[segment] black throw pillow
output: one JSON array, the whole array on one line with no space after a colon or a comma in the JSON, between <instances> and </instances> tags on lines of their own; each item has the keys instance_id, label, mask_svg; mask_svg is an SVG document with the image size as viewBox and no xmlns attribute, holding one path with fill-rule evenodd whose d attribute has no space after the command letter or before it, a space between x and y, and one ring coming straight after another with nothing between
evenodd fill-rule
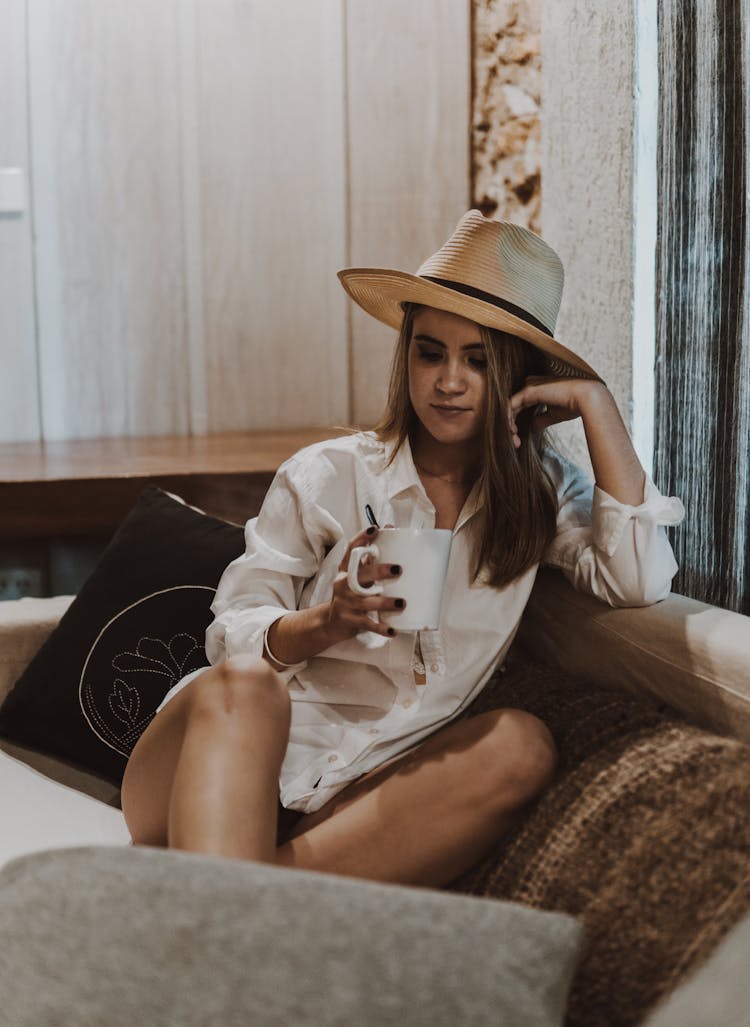
<instances>
[{"instance_id":1,"label":"black throw pillow","mask_svg":"<svg viewBox=\"0 0 750 1027\"><path fill-rule=\"evenodd\" d=\"M205 630L213 619L210 609L217 583L225 567L244 551L244 528L209 516L151 485L120 525L96 567L57 626L12 689L0 710L0 734L9 740L61 758L120 785L129 754L168 690L187 673L207 664L204 646Z\"/></svg>"}]
</instances>

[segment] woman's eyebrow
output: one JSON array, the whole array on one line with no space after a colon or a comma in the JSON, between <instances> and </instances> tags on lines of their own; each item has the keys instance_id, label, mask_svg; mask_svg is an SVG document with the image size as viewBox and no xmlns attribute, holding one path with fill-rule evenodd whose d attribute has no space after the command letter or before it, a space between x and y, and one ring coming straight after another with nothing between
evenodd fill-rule
<instances>
[{"instance_id":1,"label":"woman's eyebrow","mask_svg":"<svg viewBox=\"0 0 750 1027\"><path fill-rule=\"evenodd\" d=\"M424 341L432 343L443 348L447 348L446 344L440 340L425 333L421 333L413 336L414 341ZM461 347L462 350L474 349L476 348L483 349L483 343L479 342L472 342Z\"/></svg>"}]
</instances>

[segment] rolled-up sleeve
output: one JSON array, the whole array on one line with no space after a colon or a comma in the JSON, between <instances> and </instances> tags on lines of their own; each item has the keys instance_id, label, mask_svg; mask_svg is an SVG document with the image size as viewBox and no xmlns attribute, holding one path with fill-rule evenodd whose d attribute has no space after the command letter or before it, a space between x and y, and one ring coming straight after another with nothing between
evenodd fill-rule
<instances>
[{"instance_id":1,"label":"rolled-up sleeve","mask_svg":"<svg viewBox=\"0 0 750 1027\"><path fill-rule=\"evenodd\" d=\"M683 503L677 497L664 497L647 474L642 503L636 506L621 503L596 486L580 469L560 455L547 451L545 465L557 488L559 506L556 535L544 555L543 563L559 568L577 589L591 594L614 607L650 605L663 599L670 593L672 579L678 568L665 528L681 523L685 513Z\"/></svg>"},{"instance_id":2,"label":"rolled-up sleeve","mask_svg":"<svg viewBox=\"0 0 750 1027\"><path fill-rule=\"evenodd\" d=\"M258 517L249 520L245 527L245 552L228 566L221 577L211 609L215 617L206 634L206 653L211 664L242 653L262 657L266 631L277 619L297 609L304 583L316 573L324 552L321 534L322 525L315 515L317 507L314 501L301 502L305 488L293 460L281 466L269 489ZM290 667L281 673L287 681L307 664L303 662Z\"/></svg>"}]
</instances>

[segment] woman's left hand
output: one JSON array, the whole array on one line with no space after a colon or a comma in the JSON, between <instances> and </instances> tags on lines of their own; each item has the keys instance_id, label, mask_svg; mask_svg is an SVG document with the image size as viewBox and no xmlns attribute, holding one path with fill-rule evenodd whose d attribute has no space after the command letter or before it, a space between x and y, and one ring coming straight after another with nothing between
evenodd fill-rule
<instances>
[{"instance_id":1,"label":"woman's left hand","mask_svg":"<svg viewBox=\"0 0 750 1027\"><path fill-rule=\"evenodd\" d=\"M509 405L509 418L514 444L517 448L522 444L517 430L516 418L524 409L540 406L544 408L532 418L530 427L531 433L536 433L554 424L582 416L587 406L598 394L608 392L603 382L588 379L530 376L525 381L523 388L511 397Z\"/></svg>"},{"instance_id":2,"label":"woman's left hand","mask_svg":"<svg viewBox=\"0 0 750 1027\"><path fill-rule=\"evenodd\" d=\"M595 481L599 488L620 503L638 506L644 501L645 475L613 396L602 381L590 379L572 379L529 376L521 389L509 400L509 417L515 448L521 445L514 419L525 409L545 404L547 410L536 414L531 418L530 431L537 432L550 425L581 416Z\"/></svg>"}]
</instances>

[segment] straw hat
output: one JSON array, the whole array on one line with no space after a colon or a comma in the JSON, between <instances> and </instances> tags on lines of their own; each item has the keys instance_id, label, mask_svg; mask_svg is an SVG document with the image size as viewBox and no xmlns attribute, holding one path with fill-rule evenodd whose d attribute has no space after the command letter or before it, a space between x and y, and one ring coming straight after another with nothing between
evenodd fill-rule
<instances>
[{"instance_id":1,"label":"straw hat","mask_svg":"<svg viewBox=\"0 0 750 1027\"><path fill-rule=\"evenodd\" d=\"M463 214L453 234L439 250L422 264L415 275L396 270L368 268L349 268L337 272L343 287L355 302L374 317L396 329L400 329L403 317L402 303L410 301L454 313L480 324L519 336L544 352L550 375L599 379L599 375L580 357L553 337L562 294L564 271L559 257L541 238L521 226L484 217L478 209Z\"/></svg>"}]
</instances>

